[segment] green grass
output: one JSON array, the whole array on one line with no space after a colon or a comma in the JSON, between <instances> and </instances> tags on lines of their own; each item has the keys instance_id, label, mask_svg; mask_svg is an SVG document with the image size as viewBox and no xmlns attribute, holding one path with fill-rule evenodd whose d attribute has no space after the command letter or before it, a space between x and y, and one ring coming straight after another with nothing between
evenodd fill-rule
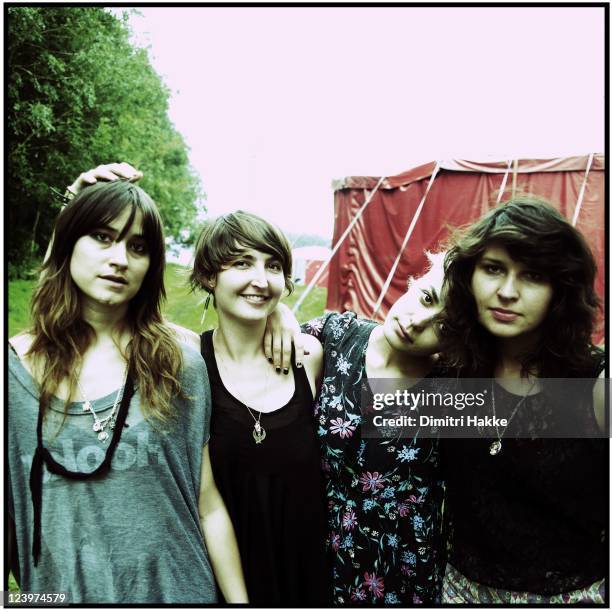
<instances>
[{"instance_id":1,"label":"green grass","mask_svg":"<svg viewBox=\"0 0 612 612\"><path fill-rule=\"evenodd\" d=\"M16 280L9 281L8 310L8 321L9 337L19 332L28 327L30 318L30 300L35 284L35 280Z\"/></svg>"},{"instance_id":2,"label":"green grass","mask_svg":"<svg viewBox=\"0 0 612 612\"><path fill-rule=\"evenodd\" d=\"M187 269L178 265L168 264L165 275L166 289L168 299L164 309L165 316L171 321L198 333L215 327L217 323L217 317L211 302L204 326L201 325L205 292L191 293L187 285ZM25 329L29 323L29 303L36 281L26 280L9 281L8 309L9 313L9 337L14 335ZM325 308L327 290L316 287L309 295L301 307L297 317L301 323L323 314ZM306 287L297 287L292 294L282 301L291 307L299 298Z\"/></svg>"},{"instance_id":3,"label":"green grass","mask_svg":"<svg viewBox=\"0 0 612 612\"><path fill-rule=\"evenodd\" d=\"M13 573L9 573L9 592L19 592L19 587L12 574Z\"/></svg>"}]
</instances>

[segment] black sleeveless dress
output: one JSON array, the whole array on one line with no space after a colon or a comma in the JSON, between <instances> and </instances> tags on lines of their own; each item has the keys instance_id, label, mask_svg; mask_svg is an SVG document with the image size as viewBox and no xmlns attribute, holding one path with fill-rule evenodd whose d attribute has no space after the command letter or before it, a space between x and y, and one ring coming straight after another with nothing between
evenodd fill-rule
<instances>
[{"instance_id":1,"label":"black sleeveless dress","mask_svg":"<svg viewBox=\"0 0 612 612\"><path fill-rule=\"evenodd\" d=\"M213 404L209 448L214 478L233 522L241 557L250 604L257 606L279 605L326 606L329 602L329 567L325 552L326 520L325 496L320 464L320 453L313 414L313 398L305 370L294 365L295 392L287 404L271 413L262 413L261 423L267 434L263 442L256 444L253 436L254 420L244 404L228 392L221 380L214 353L211 330L201 335L201 350L208 368Z\"/></svg>"}]
</instances>

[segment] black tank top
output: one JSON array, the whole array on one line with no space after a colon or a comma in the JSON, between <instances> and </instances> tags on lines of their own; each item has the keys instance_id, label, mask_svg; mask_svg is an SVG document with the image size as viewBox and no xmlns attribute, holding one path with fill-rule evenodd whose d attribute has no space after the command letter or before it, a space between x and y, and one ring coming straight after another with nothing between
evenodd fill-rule
<instances>
[{"instance_id":1,"label":"black tank top","mask_svg":"<svg viewBox=\"0 0 612 612\"><path fill-rule=\"evenodd\" d=\"M604 577L606 571L608 548L606 531L608 520L608 440L568 438L504 439L501 453L493 457L489 453L490 439L442 440L443 462L447 484L447 517L450 521L450 563L471 580L497 588L551 595L583 588ZM529 414L554 414L560 410L582 410L596 428L592 406L575 406L568 402L548 406L543 393L527 397L523 409ZM503 414L509 414L518 398L496 385ZM525 418L521 422L529 423L532 419Z\"/></svg>"},{"instance_id":2,"label":"black tank top","mask_svg":"<svg viewBox=\"0 0 612 612\"><path fill-rule=\"evenodd\" d=\"M326 502L320 464L320 454L313 413L313 398L305 370L294 365L295 392L286 405L269 413L262 413L260 422L266 432L266 438L258 445L253 438L254 420L245 404L229 393L221 379L215 358L211 330L201 335L201 351L207 365L212 394L211 437L209 445L213 474L234 525L251 605L329 605L329 575L325 549L326 525ZM252 409L256 419L261 413Z\"/></svg>"}]
</instances>

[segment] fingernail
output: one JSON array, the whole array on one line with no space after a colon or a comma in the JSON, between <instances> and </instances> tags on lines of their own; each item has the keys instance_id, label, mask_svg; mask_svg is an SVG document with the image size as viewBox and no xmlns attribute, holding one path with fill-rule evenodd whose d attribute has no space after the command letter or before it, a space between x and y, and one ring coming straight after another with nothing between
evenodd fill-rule
<instances>
[{"instance_id":1,"label":"fingernail","mask_svg":"<svg viewBox=\"0 0 612 612\"><path fill-rule=\"evenodd\" d=\"M283 368L283 373L286 375L288 375L289 371L288 368Z\"/></svg>"},{"instance_id":2,"label":"fingernail","mask_svg":"<svg viewBox=\"0 0 612 612\"><path fill-rule=\"evenodd\" d=\"M268 358L268 362L271 363L273 363L273 359L272 358Z\"/></svg>"},{"instance_id":3,"label":"fingernail","mask_svg":"<svg viewBox=\"0 0 612 612\"><path fill-rule=\"evenodd\" d=\"M276 366L276 373L279 374L281 370L282 369L278 366Z\"/></svg>"},{"instance_id":4,"label":"fingernail","mask_svg":"<svg viewBox=\"0 0 612 612\"><path fill-rule=\"evenodd\" d=\"M302 364L301 362L297 362L296 365L297 368L302 368Z\"/></svg>"}]
</instances>

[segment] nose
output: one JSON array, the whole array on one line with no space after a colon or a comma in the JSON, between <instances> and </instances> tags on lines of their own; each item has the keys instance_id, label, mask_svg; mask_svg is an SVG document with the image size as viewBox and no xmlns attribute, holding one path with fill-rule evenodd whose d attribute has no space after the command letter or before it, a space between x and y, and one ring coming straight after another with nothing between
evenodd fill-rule
<instances>
[{"instance_id":1,"label":"nose","mask_svg":"<svg viewBox=\"0 0 612 612\"><path fill-rule=\"evenodd\" d=\"M250 283L257 287L263 288L267 287L268 283L265 267L263 264L259 264L252 267L253 275Z\"/></svg>"},{"instance_id":2,"label":"nose","mask_svg":"<svg viewBox=\"0 0 612 612\"><path fill-rule=\"evenodd\" d=\"M127 246L124 240L120 242L116 242L111 245L109 254L110 256L110 264L122 268L126 268L128 265Z\"/></svg>"},{"instance_id":3,"label":"nose","mask_svg":"<svg viewBox=\"0 0 612 612\"><path fill-rule=\"evenodd\" d=\"M435 317L439 314L440 310L439 308L434 308L430 307L430 308L419 310L413 313L407 317L407 326L412 328L417 333L423 332L431 323Z\"/></svg>"},{"instance_id":4,"label":"nose","mask_svg":"<svg viewBox=\"0 0 612 612\"><path fill-rule=\"evenodd\" d=\"M518 289L517 280L514 274L507 274L503 279L497 291L498 297L502 300L509 301L518 299Z\"/></svg>"}]
</instances>

